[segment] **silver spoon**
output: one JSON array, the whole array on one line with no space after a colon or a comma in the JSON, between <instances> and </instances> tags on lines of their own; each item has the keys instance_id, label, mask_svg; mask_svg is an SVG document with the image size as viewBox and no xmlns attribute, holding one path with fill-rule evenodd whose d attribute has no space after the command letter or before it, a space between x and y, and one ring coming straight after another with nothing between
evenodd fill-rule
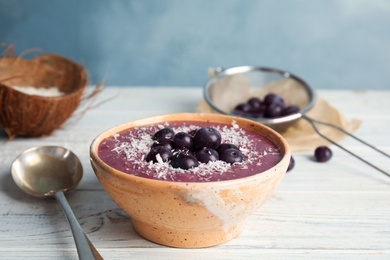
<instances>
[{"instance_id":1,"label":"silver spoon","mask_svg":"<svg viewBox=\"0 0 390 260\"><path fill-rule=\"evenodd\" d=\"M73 234L78 254L80 259L103 259L83 231L72 211L63 193L76 187L82 178L83 172L82 166L77 156L72 152L62 147L54 146L43 146L29 149L25 151L15 159L11 167L12 176L16 184L27 193L33 196L42 198L49 197L54 197L60 204L66 216Z\"/></svg>"}]
</instances>

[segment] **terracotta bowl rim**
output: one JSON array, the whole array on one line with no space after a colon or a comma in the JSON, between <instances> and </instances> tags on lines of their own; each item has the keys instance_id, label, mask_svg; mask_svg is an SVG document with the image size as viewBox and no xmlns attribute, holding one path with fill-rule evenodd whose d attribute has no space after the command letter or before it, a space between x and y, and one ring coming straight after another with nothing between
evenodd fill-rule
<instances>
[{"instance_id":1,"label":"terracotta bowl rim","mask_svg":"<svg viewBox=\"0 0 390 260\"><path fill-rule=\"evenodd\" d=\"M135 120L118 125L102 132L92 140L90 147L90 161L92 165L96 164L106 172L119 178L134 182L145 184L152 186L157 186L161 187L162 185L181 188L186 187L202 186L206 185L225 186L237 185L237 184L249 182L259 179L268 179L276 176L280 174L275 168L280 165L286 163L288 164L290 159L291 153L288 143L278 132L263 124L252 120L234 116L211 113L173 113L169 114L162 114ZM180 117L182 116L193 116L204 117L211 121L216 118L222 118L234 120L240 125L240 122L257 125L272 135L274 135L276 139L279 139L281 146L278 145L282 153L284 152L280 161L270 169L250 176L228 180L218 181L196 182L179 182L145 178L120 171L110 166L101 160L97 154L97 148L99 143L105 138L113 134L134 126L140 126L155 123L169 121L183 121L181 120L161 120L162 118L171 117ZM192 121L202 121L197 118ZM137 123L143 123L141 124L133 125ZM97 174L94 169L95 175Z\"/></svg>"}]
</instances>

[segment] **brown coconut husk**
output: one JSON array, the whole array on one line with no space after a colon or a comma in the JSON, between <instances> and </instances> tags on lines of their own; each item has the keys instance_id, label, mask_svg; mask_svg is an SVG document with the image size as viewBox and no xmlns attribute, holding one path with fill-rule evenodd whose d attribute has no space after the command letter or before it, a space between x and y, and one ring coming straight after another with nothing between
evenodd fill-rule
<instances>
[{"instance_id":1,"label":"brown coconut husk","mask_svg":"<svg viewBox=\"0 0 390 260\"><path fill-rule=\"evenodd\" d=\"M82 97L83 92L87 84L87 74L85 69L80 65L68 59L56 54L43 54L30 59L26 59L19 57L14 57L9 51L8 54L0 59L0 125L8 135L10 140L17 136L36 137L48 135L61 126L72 114L79 105ZM47 88L56 87L65 95L53 97L49 97L26 94L14 89L13 86L32 86L36 88Z\"/></svg>"}]
</instances>

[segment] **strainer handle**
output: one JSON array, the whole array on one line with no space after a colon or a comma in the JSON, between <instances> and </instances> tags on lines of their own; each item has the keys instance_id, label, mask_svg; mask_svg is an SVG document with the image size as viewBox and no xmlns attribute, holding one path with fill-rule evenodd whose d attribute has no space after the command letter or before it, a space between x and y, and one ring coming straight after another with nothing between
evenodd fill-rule
<instances>
[{"instance_id":1,"label":"strainer handle","mask_svg":"<svg viewBox=\"0 0 390 260\"><path fill-rule=\"evenodd\" d=\"M318 124L324 125L335 129L351 137L369 147L389 158L390 158L390 155L374 146L361 139L340 127L336 125L322 121L311 118L304 114L301 116L310 123L317 134L329 142L343 150L372 167L384 174L390 177L390 173L389 173L382 169L374 165L356 154L351 151L340 145L336 142L323 134L321 132L318 128L317 125Z\"/></svg>"}]
</instances>

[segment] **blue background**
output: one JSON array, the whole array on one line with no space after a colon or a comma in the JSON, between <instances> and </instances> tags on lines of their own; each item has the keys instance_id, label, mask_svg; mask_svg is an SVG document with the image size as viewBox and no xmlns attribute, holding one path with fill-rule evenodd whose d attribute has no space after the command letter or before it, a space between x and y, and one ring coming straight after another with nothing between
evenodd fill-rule
<instances>
[{"instance_id":1,"label":"blue background","mask_svg":"<svg viewBox=\"0 0 390 260\"><path fill-rule=\"evenodd\" d=\"M105 85L168 86L202 86L206 80L209 67L229 67L243 65L255 65L279 68L292 72L303 78L315 88L374 89L390 89L390 1L384 0L181 0L40 0L35 1L21 0L0 0L0 40L3 50L7 44L13 44L17 55L26 49L39 48L46 52L54 52L81 63L88 69L92 84L103 80Z\"/></svg>"}]
</instances>

